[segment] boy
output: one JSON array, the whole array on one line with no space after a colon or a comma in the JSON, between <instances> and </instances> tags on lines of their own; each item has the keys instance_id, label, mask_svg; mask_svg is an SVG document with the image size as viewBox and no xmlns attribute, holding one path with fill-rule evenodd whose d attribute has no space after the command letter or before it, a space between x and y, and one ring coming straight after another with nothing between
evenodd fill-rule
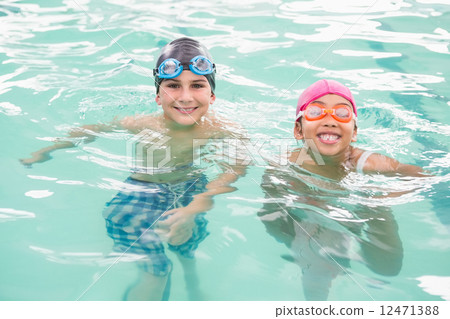
<instances>
[{"instance_id":1,"label":"boy","mask_svg":"<svg viewBox=\"0 0 450 319\"><path fill-rule=\"evenodd\" d=\"M139 263L145 274L125 295L125 299L161 299L165 289L167 298L167 281L171 271L171 263L165 254L162 240L168 241L170 249L176 252L187 272L191 271L191 277L187 273L187 278L195 278L195 271L192 259L194 250L207 235L206 222L202 213L212 208L212 196L233 191L234 187L228 186L244 173L244 167L225 165L226 170L215 179L208 182L204 174L194 167L194 152L209 139L229 137L231 132L226 128L229 124L217 118L209 110L209 106L215 102L215 66L207 49L198 41L188 38L179 38L166 45L162 50L154 70L156 90L156 103L162 107L163 113L158 116L152 114L127 117L110 125L87 125L70 133L71 138L81 138L88 142L94 138L95 132L111 131L117 129L124 129L139 136L137 149L154 148L149 157L149 152L143 152L142 157L137 159L140 165L126 181L123 189L108 204L103 214L109 236L114 240L114 250L123 253L132 253L146 257ZM32 158L21 160L25 165L48 160L50 151L75 146L71 140L65 140L32 154ZM198 299L197 282L191 282L191 298Z\"/></svg>"}]
</instances>

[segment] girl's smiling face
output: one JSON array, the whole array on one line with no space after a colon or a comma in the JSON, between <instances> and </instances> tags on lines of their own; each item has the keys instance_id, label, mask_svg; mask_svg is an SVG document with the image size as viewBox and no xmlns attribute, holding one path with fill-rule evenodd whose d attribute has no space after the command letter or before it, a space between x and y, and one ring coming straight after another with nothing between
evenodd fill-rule
<instances>
[{"instance_id":1,"label":"girl's smiling face","mask_svg":"<svg viewBox=\"0 0 450 319\"><path fill-rule=\"evenodd\" d=\"M183 71L178 77L171 79L166 79L161 82L158 94L155 99L158 105L162 106L164 113L164 117L168 120L182 126L191 126L198 123L207 112L210 106L215 100L215 95L212 93L210 85L205 76L195 74L190 71Z\"/></svg>"},{"instance_id":2,"label":"girl's smiling face","mask_svg":"<svg viewBox=\"0 0 450 319\"><path fill-rule=\"evenodd\" d=\"M303 115L296 123L294 130L294 135L297 140L308 140L308 143L314 143L321 155L326 156L336 156L343 155L348 148L351 142L356 141L357 130L354 119L347 123L345 123L335 120L330 114L326 114L326 116L321 119L313 121L306 120ZM315 103L323 106L328 109L340 104L345 104L352 108L352 104L342 96L334 94L327 94L311 102L310 104Z\"/></svg>"}]
</instances>

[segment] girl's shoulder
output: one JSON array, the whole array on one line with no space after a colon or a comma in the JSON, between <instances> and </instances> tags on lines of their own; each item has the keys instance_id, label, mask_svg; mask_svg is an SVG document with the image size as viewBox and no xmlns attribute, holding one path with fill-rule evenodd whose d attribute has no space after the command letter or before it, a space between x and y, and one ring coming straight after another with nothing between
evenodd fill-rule
<instances>
[{"instance_id":1,"label":"girl's shoulder","mask_svg":"<svg viewBox=\"0 0 450 319\"><path fill-rule=\"evenodd\" d=\"M349 157L349 161L350 167L361 173L363 172L363 170L367 164L368 163L368 159L374 154L372 151L369 151L354 147L351 147L350 155Z\"/></svg>"},{"instance_id":2,"label":"girl's shoulder","mask_svg":"<svg viewBox=\"0 0 450 319\"><path fill-rule=\"evenodd\" d=\"M370 151L366 151L361 149L354 149L355 168L357 172L364 173L378 173L387 174L399 172L399 168L405 165L400 163L399 161L388 156L378 153ZM407 167L412 165L406 165Z\"/></svg>"}]
</instances>

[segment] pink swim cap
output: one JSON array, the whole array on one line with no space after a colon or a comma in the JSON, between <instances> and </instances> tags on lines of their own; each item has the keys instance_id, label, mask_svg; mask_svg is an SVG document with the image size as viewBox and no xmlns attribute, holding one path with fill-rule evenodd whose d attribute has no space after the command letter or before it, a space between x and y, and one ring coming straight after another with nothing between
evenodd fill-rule
<instances>
[{"instance_id":1,"label":"pink swim cap","mask_svg":"<svg viewBox=\"0 0 450 319\"><path fill-rule=\"evenodd\" d=\"M347 87L336 81L323 79L316 82L304 90L300 96L298 102L296 112L297 117L299 112L304 110L309 103L327 94L334 94L339 95L348 100L352 104L355 117L357 116L357 111L355 102L351 92Z\"/></svg>"}]
</instances>

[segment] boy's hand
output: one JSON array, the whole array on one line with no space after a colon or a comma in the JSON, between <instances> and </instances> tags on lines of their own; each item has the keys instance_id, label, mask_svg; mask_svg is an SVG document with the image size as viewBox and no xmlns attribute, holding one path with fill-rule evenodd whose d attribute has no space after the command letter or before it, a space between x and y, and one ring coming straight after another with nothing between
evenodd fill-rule
<instances>
[{"instance_id":1,"label":"boy's hand","mask_svg":"<svg viewBox=\"0 0 450 319\"><path fill-rule=\"evenodd\" d=\"M32 164L37 163L44 162L51 159L52 157L48 154L36 153L32 153L32 157L31 158L19 159L19 160L24 166L31 167Z\"/></svg>"},{"instance_id":2,"label":"boy's hand","mask_svg":"<svg viewBox=\"0 0 450 319\"><path fill-rule=\"evenodd\" d=\"M35 163L39 163L47 161L51 159L50 153L55 150L59 149L70 148L75 146L75 145L72 141L62 140L61 140L56 142L52 145L41 149L31 154L32 156L31 158L21 159L20 158L20 162L24 165L28 167L32 167L30 166Z\"/></svg>"},{"instance_id":3,"label":"boy's hand","mask_svg":"<svg viewBox=\"0 0 450 319\"><path fill-rule=\"evenodd\" d=\"M207 211L212 207L212 199L208 196L200 196L196 195L191 203L185 207L176 208L168 211L163 215L167 216L167 219L157 222L155 232L170 244L175 246L183 244L192 237L194 226L195 228L195 218L197 214Z\"/></svg>"},{"instance_id":4,"label":"boy's hand","mask_svg":"<svg viewBox=\"0 0 450 319\"><path fill-rule=\"evenodd\" d=\"M170 244L176 246L180 245L184 243L191 238L193 233L193 229L195 226L195 218L196 214L189 213L187 207L180 207L182 208L177 208L167 211L164 215L169 217L167 219L157 222L155 229L155 231L162 239L166 241Z\"/></svg>"}]
</instances>

